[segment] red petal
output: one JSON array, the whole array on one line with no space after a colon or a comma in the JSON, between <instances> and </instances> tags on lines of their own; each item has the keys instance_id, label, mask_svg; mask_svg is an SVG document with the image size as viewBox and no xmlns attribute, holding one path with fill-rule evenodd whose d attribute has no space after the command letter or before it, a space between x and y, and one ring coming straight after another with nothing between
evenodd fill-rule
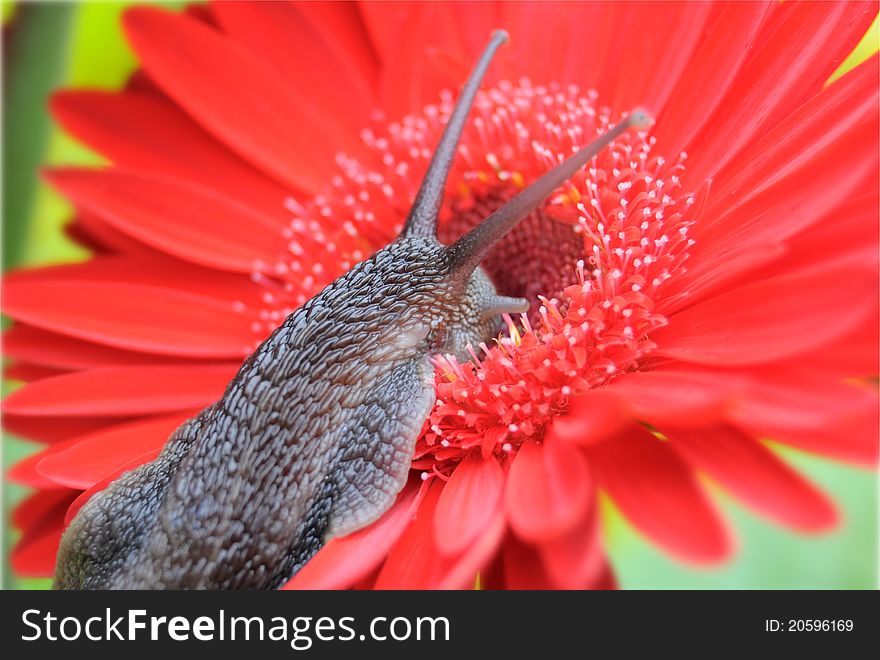
<instances>
[{"instance_id":1,"label":"red petal","mask_svg":"<svg viewBox=\"0 0 880 660\"><path fill-rule=\"evenodd\" d=\"M877 392L873 387L861 386L837 381L826 373L809 371L802 368L777 369L759 372L747 390L742 393L727 415L729 420L753 435L773 439L827 455L868 465L875 465L878 455L878 408Z\"/></svg>"},{"instance_id":2,"label":"red petal","mask_svg":"<svg viewBox=\"0 0 880 660\"><path fill-rule=\"evenodd\" d=\"M224 31L274 69L304 99L354 128L362 128L375 110L377 104L375 90L378 65L354 3L281 3L222 2L214 4L213 9ZM290 43L296 43L297 57L290 57Z\"/></svg>"},{"instance_id":3,"label":"red petal","mask_svg":"<svg viewBox=\"0 0 880 660\"><path fill-rule=\"evenodd\" d=\"M878 103L875 83L878 73L878 58L873 57L789 115L777 126L749 144L729 165L727 169L713 179L713 197L705 211L708 217L713 219L709 226L720 223L720 211L739 208L746 201L788 179L792 173L804 170L815 162L814 174L827 178L836 174L840 179L858 183L863 176L846 167L846 177L840 175L837 168L822 167L832 162L839 163L841 141L846 139L849 146L863 148L866 153L876 154L858 143L858 136L875 136L871 131ZM852 161L851 165L876 166L876 159L867 158ZM813 198L822 191L813 189Z\"/></svg>"},{"instance_id":4,"label":"red petal","mask_svg":"<svg viewBox=\"0 0 880 660\"><path fill-rule=\"evenodd\" d=\"M860 325L851 332L824 346L821 351L816 351L805 358L799 357L781 365L779 369L795 368L804 366L829 376L844 378L870 378L880 373L880 340L878 340L878 328L880 328L880 309L875 309L869 320Z\"/></svg>"},{"instance_id":5,"label":"red petal","mask_svg":"<svg viewBox=\"0 0 880 660\"><path fill-rule=\"evenodd\" d=\"M97 216L78 207L75 218L64 227L64 233L75 242L84 247L102 255L106 253L123 255L127 257L134 256L139 259L166 258L164 254L155 250L151 247L119 231Z\"/></svg>"},{"instance_id":6,"label":"red petal","mask_svg":"<svg viewBox=\"0 0 880 660\"><path fill-rule=\"evenodd\" d=\"M464 55L464 47L458 32L451 6L444 3L421 3L401 31L397 33L392 57L383 62L380 86L383 105L390 118L398 118L406 114L420 111L427 104L437 102L441 90L458 88L471 63Z\"/></svg>"},{"instance_id":7,"label":"red petal","mask_svg":"<svg viewBox=\"0 0 880 660\"><path fill-rule=\"evenodd\" d=\"M700 182L710 177L744 146L821 90L823 84L864 34L876 13L876 5L872 3L805 3L786 3L774 7L736 79L725 94L724 101L713 115L704 118L704 127L687 148L690 155L683 179Z\"/></svg>"},{"instance_id":8,"label":"red petal","mask_svg":"<svg viewBox=\"0 0 880 660\"><path fill-rule=\"evenodd\" d=\"M153 449L143 454L136 457L92 485L78 496L71 504L66 513L64 520L63 527L66 528L82 507L94 494L104 489L113 481L121 475L142 465L154 459L159 453L158 449Z\"/></svg>"},{"instance_id":9,"label":"red petal","mask_svg":"<svg viewBox=\"0 0 880 660\"><path fill-rule=\"evenodd\" d=\"M827 529L836 523L837 517L833 505L821 492L782 462L777 456L756 440L730 427L719 426L700 430L669 429L663 431L674 447L697 468L703 470L736 497L757 511L781 523L802 531L818 531Z\"/></svg>"},{"instance_id":10,"label":"red petal","mask_svg":"<svg viewBox=\"0 0 880 660\"><path fill-rule=\"evenodd\" d=\"M225 148L170 102L155 94L128 91L123 93L77 90L56 93L49 102L53 113L65 129L116 164L124 167L182 178L209 186L218 191L235 191L236 197L273 218L279 224L287 222L288 215L282 204L289 192Z\"/></svg>"},{"instance_id":11,"label":"red petal","mask_svg":"<svg viewBox=\"0 0 880 660\"><path fill-rule=\"evenodd\" d=\"M21 362L17 362L3 368L3 378L29 383L35 381L48 378L62 374L64 371L48 367Z\"/></svg>"},{"instance_id":12,"label":"red petal","mask_svg":"<svg viewBox=\"0 0 880 660\"><path fill-rule=\"evenodd\" d=\"M515 535L509 534L502 545L503 588L514 590L543 590L557 588L547 573L546 569L536 548L521 541Z\"/></svg>"},{"instance_id":13,"label":"red petal","mask_svg":"<svg viewBox=\"0 0 880 660\"><path fill-rule=\"evenodd\" d=\"M774 361L809 351L851 330L871 312L875 304L876 278L866 271L847 269L829 269L805 272L759 281L722 294L674 315L667 326L651 335L658 345L657 354L700 364L740 366Z\"/></svg>"},{"instance_id":14,"label":"red petal","mask_svg":"<svg viewBox=\"0 0 880 660\"><path fill-rule=\"evenodd\" d=\"M880 224L878 220L878 209L880 205L877 189L853 195L847 201L830 212L824 217L788 242L785 260L777 266L791 271L809 267L817 262L851 267L855 266L870 267L877 273L880 254L876 247L880 244Z\"/></svg>"},{"instance_id":15,"label":"red petal","mask_svg":"<svg viewBox=\"0 0 880 660\"><path fill-rule=\"evenodd\" d=\"M656 371L626 374L614 380L605 390L620 397L633 417L652 423L672 423L682 426L700 426L708 422L719 419L733 393L738 387L735 376L722 373L710 373L691 371Z\"/></svg>"},{"instance_id":16,"label":"red petal","mask_svg":"<svg viewBox=\"0 0 880 660\"><path fill-rule=\"evenodd\" d=\"M696 242L690 251L690 268L669 284L674 290L688 291L684 303L691 304L704 299L713 293L743 282L743 274L775 259L788 270L796 269L797 262L781 259L780 247L842 205L849 203L863 176L876 166L876 139L874 121L877 114L877 58L873 58L803 106L743 152L714 183L707 206L691 233ZM808 259L809 267L827 263L827 256L820 247ZM867 207L873 215L863 220L865 239L876 222L876 205ZM851 164L846 169L838 166L844 161Z\"/></svg>"},{"instance_id":17,"label":"red petal","mask_svg":"<svg viewBox=\"0 0 880 660\"><path fill-rule=\"evenodd\" d=\"M334 56L339 60L339 66L350 72L352 81L357 77L361 77L368 81L372 88L376 87L375 79L378 74L378 58L375 49L371 46L368 33L359 6L355 3L331 3L297 2L295 6L302 19L313 28L312 33L320 33L332 47Z\"/></svg>"},{"instance_id":18,"label":"red petal","mask_svg":"<svg viewBox=\"0 0 880 660\"><path fill-rule=\"evenodd\" d=\"M9 482L40 489L57 489L62 487L59 484L37 471L37 465L46 455L45 450L31 455L15 463L7 472L6 476Z\"/></svg>"},{"instance_id":19,"label":"red petal","mask_svg":"<svg viewBox=\"0 0 880 660\"><path fill-rule=\"evenodd\" d=\"M436 582L437 574L447 567L451 560L438 565L437 557L442 557L435 547L433 525L434 514L443 486L434 479L428 484L423 500L417 509L414 517L391 549L387 559L377 578L374 588L415 588L429 582Z\"/></svg>"},{"instance_id":20,"label":"red petal","mask_svg":"<svg viewBox=\"0 0 880 660\"><path fill-rule=\"evenodd\" d=\"M402 30L419 6L418 2L363 2L358 4L358 9L371 40L373 48L383 62L393 58L396 54L394 48L397 44Z\"/></svg>"},{"instance_id":21,"label":"red petal","mask_svg":"<svg viewBox=\"0 0 880 660\"><path fill-rule=\"evenodd\" d=\"M385 563L377 578L374 589L394 589L439 588L443 589L466 588L473 585L477 572L488 562L500 542L504 527L503 517L499 512L469 549L460 555L454 556L440 552L435 543L434 518L438 502L443 486L434 479L414 519L391 550Z\"/></svg>"},{"instance_id":22,"label":"red petal","mask_svg":"<svg viewBox=\"0 0 880 660\"><path fill-rule=\"evenodd\" d=\"M729 419L742 423L752 424L758 427L811 429L824 426L831 426L849 417L854 417L879 407L876 387L848 383L837 380L823 373L801 368L784 369L776 368L753 372L749 387L738 396L728 415Z\"/></svg>"},{"instance_id":23,"label":"red petal","mask_svg":"<svg viewBox=\"0 0 880 660\"><path fill-rule=\"evenodd\" d=\"M63 528L64 515L69 503L76 494L72 491L66 491L65 496L58 501L37 520L33 521L13 549L10 558L11 567L17 575L25 577L50 577L54 571L56 555Z\"/></svg>"},{"instance_id":24,"label":"red petal","mask_svg":"<svg viewBox=\"0 0 880 660\"><path fill-rule=\"evenodd\" d=\"M454 564L446 570L442 579L437 583L436 588L441 589L459 589L472 588L478 575L489 563L496 554L502 538L506 529L506 525L503 513L499 510L490 520L471 546L457 558Z\"/></svg>"},{"instance_id":25,"label":"red petal","mask_svg":"<svg viewBox=\"0 0 880 660\"><path fill-rule=\"evenodd\" d=\"M564 441L582 445L589 445L607 438L618 430L629 419L624 413L620 398L606 391L591 391L578 396L571 400L566 414L555 418L552 423L552 431L554 436Z\"/></svg>"},{"instance_id":26,"label":"red petal","mask_svg":"<svg viewBox=\"0 0 880 660\"><path fill-rule=\"evenodd\" d=\"M725 99L728 90L743 63L750 56L755 38L764 22L770 7L767 3L753 2L720 3L707 27L702 40L678 80L674 92L659 115L653 133L657 139L658 149L657 153L676 154L693 138L705 122Z\"/></svg>"},{"instance_id":27,"label":"red petal","mask_svg":"<svg viewBox=\"0 0 880 660\"><path fill-rule=\"evenodd\" d=\"M504 475L500 466L494 456L484 460L478 457L469 457L458 465L440 495L434 521L437 548L442 552L455 556L465 550L486 527L499 508L504 485Z\"/></svg>"},{"instance_id":28,"label":"red petal","mask_svg":"<svg viewBox=\"0 0 880 660\"><path fill-rule=\"evenodd\" d=\"M152 355L121 350L76 339L19 323L3 333L3 350L8 357L28 362L65 370L77 370L113 366L155 365L162 360Z\"/></svg>"},{"instance_id":29,"label":"red petal","mask_svg":"<svg viewBox=\"0 0 880 660\"><path fill-rule=\"evenodd\" d=\"M52 281L58 279L87 282L122 282L178 289L194 294L229 302L262 307L265 287L252 281L250 277L203 268L179 260L143 246L144 254L100 255L87 261L73 264L18 270L5 275L4 282L21 282Z\"/></svg>"},{"instance_id":30,"label":"red petal","mask_svg":"<svg viewBox=\"0 0 880 660\"><path fill-rule=\"evenodd\" d=\"M597 501L594 494L592 503L582 521L568 534L538 546L538 550L543 561L546 573L556 588L563 589L579 589L588 588L599 579L606 568L606 563L601 541Z\"/></svg>"},{"instance_id":31,"label":"red petal","mask_svg":"<svg viewBox=\"0 0 880 660\"><path fill-rule=\"evenodd\" d=\"M594 468L601 487L605 489L626 517L641 531L664 549L684 560L695 562L716 562L724 559L732 552L731 543L721 519L697 481L693 473L668 444L660 440L641 427L632 427L629 431L590 449L590 465Z\"/></svg>"},{"instance_id":32,"label":"red petal","mask_svg":"<svg viewBox=\"0 0 880 660\"><path fill-rule=\"evenodd\" d=\"M122 424L71 441L70 446L47 455L38 463L38 470L44 475L59 484L81 489L88 489L136 458L150 452L158 453L173 432L185 421L193 416L193 412L179 414Z\"/></svg>"},{"instance_id":33,"label":"red petal","mask_svg":"<svg viewBox=\"0 0 880 660\"><path fill-rule=\"evenodd\" d=\"M78 493L67 489L54 489L50 490L41 490L31 494L14 507L11 518L12 525L21 530L25 530L33 525L45 516L51 514L52 510L61 505L66 508Z\"/></svg>"},{"instance_id":34,"label":"red petal","mask_svg":"<svg viewBox=\"0 0 880 660\"><path fill-rule=\"evenodd\" d=\"M303 101L284 79L233 41L194 20L156 8L134 8L125 13L123 23L130 42L148 74L192 116L210 132L245 158L294 188L313 191L324 186L335 172L333 157L336 152L357 150L360 143L355 131L347 131L323 110Z\"/></svg>"},{"instance_id":35,"label":"red petal","mask_svg":"<svg viewBox=\"0 0 880 660\"><path fill-rule=\"evenodd\" d=\"M854 418L845 419L832 426L808 429L778 428L769 428L757 429L746 426L746 430L753 434L774 439L797 448L857 464L869 469L876 470L880 461L880 438L877 433L880 428L880 415L876 409Z\"/></svg>"},{"instance_id":36,"label":"red petal","mask_svg":"<svg viewBox=\"0 0 880 660\"><path fill-rule=\"evenodd\" d=\"M4 430L20 437L35 441L50 443L56 443L66 441L74 437L101 429L111 423L109 419L97 418L56 417L51 418L14 416L16 415L2 415L2 422ZM113 420L114 424L120 420Z\"/></svg>"},{"instance_id":37,"label":"red petal","mask_svg":"<svg viewBox=\"0 0 880 660\"><path fill-rule=\"evenodd\" d=\"M602 570L593 583L589 588L595 590L615 590L619 588L619 586L614 572L612 567L606 560Z\"/></svg>"},{"instance_id":38,"label":"red petal","mask_svg":"<svg viewBox=\"0 0 880 660\"><path fill-rule=\"evenodd\" d=\"M238 364L204 365L111 367L66 374L40 380L17 390L3 401L3 412L21 415L46 416L133 416L192 409L206 406L218 399L239 368Z\"/></svg>"},{"instance_id":39,"label":"red petal","mask_svg":"<svg viewBox=\"0 0 880 660\"><path fill-rule=\"evenodd\" d=\"M379 520L367 527L345 537L332 540L322 548L282 589L335 589L351 587L376 569L386 557L390 549L410 523L426 491L422 482L411 481L400 494L394 504Z\"/></svg>"},{"instance_id":40,"label":"red petal","mask_svg":"<svg viewBox=\"0 0 880 660\"><path fill-rule=\"evenodd\" d=\"M122 232L168 254L204 266L232 272L251 273L259 262L273 263L280 258L280 249L284 244L279 224L272 219L221 194L178 178L131 173L119 170L94 170L70 168L54 170L48 174L49 181L80 207L98 216Z\"/></svg>"},{"instance_id":41,"label":"red petal","mask_svg":"<svg viewBox=\"0 0 880 660\"><path fill-rule=\"evenodd\" d=\"M605 11L601 3L517 2L502 2L495 5L495 9L500 15L493 24L483 30L483 35L496 26L505 28L511 35L509 43L498 53L490 71L497 70L500 78L511 80L524 76L539 84L555 81L577 83L584 89L597 86L600 62L604 63L604 57L610 48L608 44L615 26L614 20L620 13ZM453 7L469 8L474 4L448 3ZM467 24L467 16L458 16L458 23ZM594 65L588 67L578 65L587 61ZM548 34L554 35L553 39L546 39ZM485 20L493 20L491 15ZM539 49L534 44L542 44Z\"/></svg>"},{"instance_id":42,"label":"red petal","mask_svg":"<svg viewBox=\"0 0 880 660\"><path fill-rule=\"evenodd\" d=\"M586 462L580 449L555 437L551 431L541 444L526 442L520 448L512 464L505 492L506 513L512 529L523 539L529 541L546 541L570 531L584 515L591 500L592 482Z\"/></svg>"},{"instance_id":43,"label":"red petal","mask_svg":"<svg viewBox=\"0 0 880 660\"><path fill-rule=\"evenodd\" d=\"M705 38L706 24L713 6L707 3L623 3L605 8L617 21L611 36L612 46L606 51L607 57L601 68L604 76L597 86L602 102L619 111L625 111L637 105L643 106L656 115L664 106L700 41ZM575 26L576 35L581 26Z\"/></svg>"},{"instance_id":44,"label":"red petal","mask_svg":"<svg viewBox=\"0 0 880 660\"><path fill-rule=\"evenodd\" d=\"M212 298L185 290L123 281L80 281L47 278L7 280L4 289L4 311L13 318L42 328L120 348L170 355L197 356L220 358L241 358L251 352L254 340L250 316L237 309L234 303Z\"/></svg>"}]
</instances>

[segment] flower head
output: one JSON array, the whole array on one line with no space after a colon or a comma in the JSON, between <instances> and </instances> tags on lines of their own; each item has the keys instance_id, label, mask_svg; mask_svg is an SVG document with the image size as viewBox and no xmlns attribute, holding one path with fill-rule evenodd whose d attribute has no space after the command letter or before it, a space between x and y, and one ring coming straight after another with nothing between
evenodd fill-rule
<instances>
[{"instance_id":1,"label":"flower head","mask_svg":"<svg viewBox=\"0 0 880 660\"><path fill-rule=\"evenodd\" d=\"M88 497L122 472L153 458L175 426L218 397L244 357L292 310L399 233L454 100L454 90L492 27L503 26L512 40L491 83L479 94L447 185L439 234L450 242L639 103L656 114L656 126L620 137L494 248L482 264L501 294L526 297L532 306L491 345L472 346L472 361L435 356L436 404L417 443L410 482L379 522L326 546L290 583L291 587L464 587L479 579L486 587L606 587L615 584L598 527L597 496L602 490L642 533L674 556L697 563L723 560L733 549L730 534L697 474L701 472L757 512L797 530L817 531L835 524L834 506L763 443L767 439L870 466L877 462L877 390L858 378L877 374L877 56L829 86L822 85L873 18L874 4L773 4L568 5L564 15L548 4L450 5L223 3L182 16L150 8L129 11L125 28L144 68L121 93L63 92L52 103L61 124L114 162L106 170L56 169L48 177L78 208L71 231L98 254L86 263L12 274L5 283L5 311L18 322L6 336L6 349L32 381L5 401L6 424L50 446L13 468L12 477L39 489L16 514L26 532L14 557L20 572L50 572L61 527Z\"/></svg>"}]
</instances>

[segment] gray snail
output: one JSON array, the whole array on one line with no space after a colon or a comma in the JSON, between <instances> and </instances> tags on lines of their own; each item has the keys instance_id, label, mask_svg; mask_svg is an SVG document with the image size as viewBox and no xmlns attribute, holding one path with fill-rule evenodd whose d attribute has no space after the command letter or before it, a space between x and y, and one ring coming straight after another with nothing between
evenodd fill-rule
<instances>
[{"instance_id":1,"label":"gray snail","mask_svg":"<svg viewBox=\"0 0 880 660\"><path fill-rule=\"evenodd\" d=\"M176 430L156 459L121 476L83 505L63 535L58 555L55 586L64 589L274 589L284 584L331 538L344 536L375 521L391 506L407 479L415 443L435 401L431 357L444 352L467 358L467 347L497 337L500 314L528 311L528 301L499 295L479 264L493 245L610 142L630 127L645 127L650 121L644 111L634 111L615 127L547 173L451 245L442 245L436 236L437 219L448 174L472 102L496 49L507 40L507 33L496 30L465 85L446 126L403 229L396 240L336 280L294 312L247 359L220 399Z\"/></svg>"}]
</instances>

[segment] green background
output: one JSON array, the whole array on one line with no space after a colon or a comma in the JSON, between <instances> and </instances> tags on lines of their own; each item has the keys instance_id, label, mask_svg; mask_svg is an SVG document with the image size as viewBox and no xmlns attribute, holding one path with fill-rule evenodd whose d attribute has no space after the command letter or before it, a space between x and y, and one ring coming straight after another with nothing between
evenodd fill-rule
<instances>
[{"instance_id":1,"label":"green background","mask_svg":"<svg viewBox=\"0 0 880 660\"><path fill-rule=\"evenodd\" d=\"M70 207L35 176L37 169L44 164L101 163L101 159L61 133L47 115L45 104L50 90L68 86L118 88L135 67L135 60L120 32L118 18L126 2L58 3L12 3L2 0L4 58L3 129L3 269L82 260L89 254L66 239L61 230L69 217ZM835 532L816 536L795 535L748 513L722 494L719 499L739 538L740 549L735 560L719 568L697 569L674 562L645 542L605 500L606 541L623 588L875 588L877 581L877 479L875 474L785 449L785 458L835 498L843 514L843 522ZM4 588L47 588L49 580L21 580L12 575L6 559L16 532L3 525ZM876 20L862 42L832 79L878 49L880 29ZM35 445L7 435L3 442L3 469L35 450ZM4 481L2 493L4 523L12 506L27 490ZM15 387L14 382L4 382L4 393Z\"/></svg>"}]
</instances>

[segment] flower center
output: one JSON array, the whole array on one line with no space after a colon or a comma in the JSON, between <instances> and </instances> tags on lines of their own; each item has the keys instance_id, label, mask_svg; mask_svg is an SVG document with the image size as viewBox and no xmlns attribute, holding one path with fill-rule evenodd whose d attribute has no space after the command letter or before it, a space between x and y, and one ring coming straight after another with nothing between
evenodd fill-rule
<instances>
[{"instance_id":1,"label":"flower center","mask_svg":"<svg viewBox=\"0 0 880 660\"><path fill-rule=\"evenodd\" d=\"M600 386L618 374L639 368L653 348L649 333L667 322L655 309L663 296L664 283L682 270L689 246L688 229L693 223L694 195L682 191L678 180L686 154L671 162L652 153L654 139L642 131L623 134L499 243L482 263L501 294L525 297L533 303L529 314L508 322L509 333L491 346L475 347L472 363L460 364L452 357L436 357L437 402L417 446L413 467L444 478L467 453L508 457L527 439L539 439L550 419L564 411L571 395ZM259 264L253 277L267 284L267 305L260 322L272 328L290 311L357 262L388 243L399 232L430 160L431 151L452 109L452 94L445 94L439 104L381 130L364 130L363 138L377 157L370 165L339 155L342 173L333 180L331 190L305 206L289 200L294 217L286 234L289 251L275 264ZM517 84L504 83L478 95L450 176L440 220L440 239L448 243L482 220L527 185L620 120L608 108L596 106L597 94L555 84L539 86L523 79Z\"/></svg>"}]
</instances>

